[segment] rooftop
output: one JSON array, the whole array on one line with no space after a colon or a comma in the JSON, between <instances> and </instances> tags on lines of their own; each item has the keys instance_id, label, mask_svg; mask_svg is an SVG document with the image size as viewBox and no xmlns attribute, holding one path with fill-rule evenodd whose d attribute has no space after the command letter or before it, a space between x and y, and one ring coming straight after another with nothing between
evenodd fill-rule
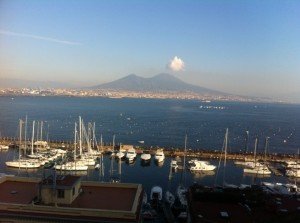
<instances>
[{"instance_id":1,"label":"rooftop","mask_svg":"<svg viewBox=\"0 0 300 223\"><path fill-rule=\"evenodd\" d=\"M70 206L76 208L102 209L111 210L131 211L134 203L138 188L113 187L110 185L102 186L82 186L82 193L74 200Z\"/></svg>"},{"instance_id":2,"label":"rooftop","mask_svg":"<svg viewBox=\"0 0 300 223\"><path fill-rule=\"evenodd\" d=\"M6 181L1 183L0 184L0 189L1 193L0 194L0 202L6 203L27 204L31 203L34 200L38 193L39 187L39 183L37 182L27 182L25 183L21 181L21 182L9 180Z\"/></svg>"},{"instance_id":3,"label":"rooftop","mask_svg":"<svg viewBox=\"0 0 300 223\"><path fill-rule=\"evenodd\" d=\"M76 220L80 222L84 221L95 222L139 222L142 194L142 186L137 184L126 184L120 183L116 184L85 181L80 181L80 177L67 175L63 177L57 175L57 185L64 187L73 185L77 194L69 203L45 203L43 199L47 199L50 195L50 202L53 196L57 196L57 193L51 193L52 188L46 188L51 186L53 182L52 178L45 179L33 178L26 178L10 176L6 176L0 177L0 218L6 217L9 220L17 217L38 222L46 222L50 219L68 221ZM40 189L46 193L40 194ZM65 199L69 199L67 194ZM39 186L47 186L45 188Z\"/></svg>"},{"instance_id":4,"label":"rooftop","mask_svg":"<svg viewBox=\"0 0 300 223\"><path fill-rule=\"evenodd\" d=\"M237 222L237 223L241 222L241 221L245 223L249 222L249 223L253 222L250 215L247 211L246 208L238 204L227 203L209 202L202 202L198 201L193 203L192 208L193 217L194 221L192 222L208 222L206 221L212 222L225 223L230 222L232 223Z\"/></svg>"}]
</instances>

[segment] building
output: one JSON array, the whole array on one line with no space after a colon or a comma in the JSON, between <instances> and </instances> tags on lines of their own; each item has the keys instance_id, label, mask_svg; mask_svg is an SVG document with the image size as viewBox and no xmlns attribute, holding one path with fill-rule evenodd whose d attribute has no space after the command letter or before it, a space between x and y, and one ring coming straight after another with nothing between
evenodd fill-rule
<instances>
[{"instance_id":1,"label":"building","mask_svg":"<svg viewBox=\"0 0 300 223\"><path fill-rule=\"evenodd\" d=\"M64 176L54 174L44 179L36 178L27 178L4 175L0 177L0 216L1 220L11 222L99 222L140 222L140 212L143 194L142 186L138 184L118 184L82 181L80 177L68 175Z\"/></svg>"}]
</instances>

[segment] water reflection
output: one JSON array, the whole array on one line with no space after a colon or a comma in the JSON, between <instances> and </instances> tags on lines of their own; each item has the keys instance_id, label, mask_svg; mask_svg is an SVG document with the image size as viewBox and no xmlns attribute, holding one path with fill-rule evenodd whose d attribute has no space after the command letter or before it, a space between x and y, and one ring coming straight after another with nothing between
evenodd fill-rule
<instances>
[{"instance_id":1,"label":"water reflection","mask_svg":"<svg viewBox=\"0 0 300 223\"><path fill-rule=\"evenodd\" d=\"M149 167L151 164L151 159L149 160L142 160L141 158L140 165L143 167Z\"/></svg>"},{"instance_id":2,"label":"water reflection","mask_svg":"<svg viewBox=\"0 0 300 223\"><path fill-rule=\"evenodd\" d=\"M156 160L154 160L154 162L155 166L160 167L162 167L163 166L165 161L159 162Z\"/></svg>"},{"instance_id":3,"label":"water reflection","mask_svg":"<svg viewBox=\"0 0 300 223\"><path fill-rule=\"evenodd\" d=\"M208 171L190 172L187 168L185 173L181 170L173 171L170 169L171 157L166 157L164 161L159 163L152 159L148 162L143 162L139 155L133 163L129 163L124 160L119 161L114 159L111 160L109 155L104 155L103 160L103 169L95 170L92 165L87 171L80 172L76 171L62 171L62 174L72 174L80 176L85 180L108 182L110 181L110 176L118 174L121 178L123 183L138 183L142 184L148 194L149 193L153 185L160 185L164 190L168 189L173 193L174 193L179 183L183 182L187 187L191 185L195 182L212 187L215 183L218 185L222 185L224 170L222 167L219 170L218 176L216 176L216 171ZM242 168L233 164L233 161L227 161L225 177L225 181L230 184L234 184L238 185L243 184L259 184L264 181L285 183L288 182L294 182L296 179L289 179L283 176L266 175L244 174ZM48 174L53 174L54 170L44 170L42 167L36 170L7 168L5 162L9 156L13 151L0 152L0 172L27 177L42 177ZM211 164L218 165L218 160L210 160ZM112 167L113 174L111 174L111 165ZM60 175L60 170L56 172ZM224 165L221 162L221 167Z\"/></svg>"},{"instance_id":4,"label":"water reflection","mask_svg":"<svg viewBox=\"0 0 300 223\"><path fill-rule=\"evenodd\" d=\"M193 177L196 179L199 179L210 176L214 176L215 175L215 171L193 171L195 172L191 172Z\"/></svg>"}]
</instances>

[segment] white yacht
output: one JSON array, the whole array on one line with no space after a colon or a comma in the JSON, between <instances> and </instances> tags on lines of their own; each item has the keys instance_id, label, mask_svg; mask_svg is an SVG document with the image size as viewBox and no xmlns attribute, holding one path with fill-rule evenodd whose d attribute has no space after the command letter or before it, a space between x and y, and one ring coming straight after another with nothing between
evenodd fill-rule
<instances>
[{"instance_id":1,"label":"white yacht","mask_svg":"<svg viewBox=\"0 0 300 223\"><path fill-rule=\"evenodd\" d=\"M83 163L77 161L74 161L70 162L65 163L67 164L56 165L55 168L56 170L71 171L84 171L88 170L88 166Z\"/></svg>"},{"instance_id":2,"label":"white yacht","mask_svg":"<svg viewBox=\"0 0 300 223\"><path fill-rule=\"evenodd\" d=\"M136 155L136 150L134 148L130 148L130 150L129 148L126 154L126 158L130 161L134 160L135 159L137 154Z\"/></svg>"},{"instance_id":3,"label":"white yacht","mask_svg":"<svg viewBox=\"0 0 300 223\"><path fill-rule=\"evenodd\" d=\"M115 155L116 158L121 159L125 156L125 153L120 150L121 151L118 151Z\"/></svg>"},{"instance_id":4,"label":"white yacht","mask_svg":"<svg viewBox=\"0 0 300 223\"><path fill-rule=\"evenodd\" d=\"M216 169L216 166L209 163L210 162L204 161L195 160L192 164L191 162L190 165L191 165L189 169L192 171L211 171Z\"/></svg>"},{"instance_id":5,"label":"white yacht","mask_svg":"<svg viewBox=\"0 0 300 223\"><path fill-rule=\"evenodd\" d=\"M296 178L300 177L300 169L289 169L291 170L286 170L286 176L293 177L298 177Z\"/></svg>"},{"instance_id":6,"label":"white yacht","mask_svg":"<svg viewBox=\"0 0 300 223\"><path fill-rule=\"evenodd\" d=\"M41 164L38 160L22 159L18 159L20 160L13 161L9 161L5 162L6 166L9 167L17 168L28 169L35 169L40 167L41 165Z\"/></svg>"},{"instance_id":7,"label":"white yacht","mask_svg":"<svg viewBox=\"0 0 300 223\"><path fill-rule=\"evenodd\" d=\"M288 161L284 162L286 163L286 168L296 169L300 169L300 163L299 163L295 161Z\"/></svg>"},{"instance_id":8,"label":"white yacht","mask_svg":"<svg viewBox=\"0 0 300 223\"><path fill-rule=\"evenodd\" d=\"M263 167L264 165L263 163L252 161L235 161L234 164L237 165L243 166L249 168L259 167Z\"/></svg>"},{"instance_id":9,"label":"white yacht","mask_svg":"<svg viewBox=\"0 0 300 223\"><path fill-rule=\"evenodd\" d=\"M0 150L8 150L9 148L9 146L5 145L0 145Z\"/></svg>"},{"instance_id":10,"label":"white yacht","mask_svg":"<svg viewBox=\"0 0 300 223\"><path fill-rule=\"evenodd\" d=\"M244 173L258 174L261 175L267 175L271 174L271 172L267 166L261 166L263 167L257 166L256 167L250 168L246 168L244 169Z\"/></svg>"},{"instance_id":11,"label":"white yacht","mask_svg":"<svg viewBox=\"0 0 300 223\"><path fill-rule=\"evenodd\" d=\"M163 150L164 149L157 149L156 153L155 154L155 160L159 163L164 161L165 157Z\"/></svg>"},{"instance_id":12,"label":"white yacht","mask_svg":"<svg viewBox=\"0 0 300 223\"><path fill-rule=\"evenodd\" d=\"M96 162L94 157L92 156L87 155L89 154L82 154L80 158L76 160L78 161L77 162L83 163L84 165L91 166L95 166Z\"/></svg>"},{"instance_id":13,"label":"white yacht","mask_svg":"<svg viewBox=\"0 0 300 223\"><path fill-rule=\"evenodd\" d=\"M141 156L141 160L144 161L149 161L151 158L151 154L148 152L144 152Z\"/></svg>"}]
</instances>

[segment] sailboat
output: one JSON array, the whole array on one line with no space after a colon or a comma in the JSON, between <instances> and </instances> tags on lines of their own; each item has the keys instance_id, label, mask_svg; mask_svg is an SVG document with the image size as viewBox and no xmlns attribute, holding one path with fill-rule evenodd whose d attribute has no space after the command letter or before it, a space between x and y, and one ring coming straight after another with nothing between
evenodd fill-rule
<instances>
[{"instance_id":1,"label":"sailboat","mask_svg":"<svg viewBox=\"0 0 300 223\"><path fill-rule=\"evenodd\" d=\"M19 133L19 149L18 160L13 161L9 161L5 162L5 163L7 167L31 169L35 169L40 167L41 165L41 164L38 160L22 159L21 157L21 153L22 135L22 128L23 122L20 118L19 123L20 130Z\"/></svg>"},{"instance_id":2,"label":"sailboat","mask_svg":"<svg viewBox=\"0 0 300 223\"><path fill-rule=\"evenodd\" d=\"M74 161L70 161L65 163L65 164L56 165L55 168L56 170L71 171L85 171L89 168L88 167L85 163L81 161L77 161L76 152L77 142L76 138L77 132L77 123L75 122L74 146Z\"/></svg>"},{"instance_id":3,"label":"sailboat","mask_svg":"<svg viewBox=\"0 0 300 223\"><path fill-rule=\"evenodd\" d=\"M187 189L184 184L185 183L186 161L186 155L187 139L187 135L185 135L184 151L183 166L181 178L181 181L176 190L176 197L174 202L172 206L172 208L174 216L181 220L185 220L187 217L187 199L186 195L187 193Z\"/></svg>"},{"instance_id":4,"label":"sailboat","mask_svg":"<svg viewBox=\"0 0 300 223\"><path fill-rule=\"evenodd\" d=\"M254 162L252 166L248 165L244 170L244 173L256 174L263 175L267 175L271 174L271 172L265 164L266 163L262 164L256 162L256 155L258 140L256 137L255 141L254 156ZM265 154L266 152L266 147L265 149Z\"/></svg>"},{"instance_id":5,"label":"sailboat","mask_svg":"<svg viewBox=\"0 0 300 223\"><path fill-rule=\"evenodd\" d=\"M79 133L80 147L80 158L77 160L87 166L95 166L96 161L95 160L95 155L96 154L92 153L91 145L91 141L90 137L91 127L90 129L91 124L89 122L88 127L88 134L87 132L84 125L83 121L79 115L79 127L80 135ZM82 136L83 136L86 142L87 148L87 152L84 153L82 147ZM97 157L97 154L96 155Z\"/></svg>"},{"instance_id":6,"label":"sailboat","mask_svg":"<svg viewBox=\"0 0 300 223\"><path fill-rule=\"evenodd\" d=\"M26 155L28 156L27 157L31 159L41 159L42 157L41 155L37 154L34 153L34 139L35 125L35 121L33 121L32 132L31 147L31 153Z\"/></svg>"},{"instance_id":7,"label":"sailboat","mask_svg":"<svg viewBox=\"0 0 300 223\"><path fill-rule=\"evenodd\" d=\"M218 176L219 171L221 164L222 156L224 151L223 173L222 185L221 187L226 188L237 188L239 187L233 184L230 184L225 181L226 177L226 171L227 159L228 141L228 137L229 131L227 127L226 129L225 136L224 138L222 150L220 156L219 163L218 165L216 174L215 179L215 183L216 187L219 187L219 186L216 185L216 183Z\"/></svg>"}]
</instances>

